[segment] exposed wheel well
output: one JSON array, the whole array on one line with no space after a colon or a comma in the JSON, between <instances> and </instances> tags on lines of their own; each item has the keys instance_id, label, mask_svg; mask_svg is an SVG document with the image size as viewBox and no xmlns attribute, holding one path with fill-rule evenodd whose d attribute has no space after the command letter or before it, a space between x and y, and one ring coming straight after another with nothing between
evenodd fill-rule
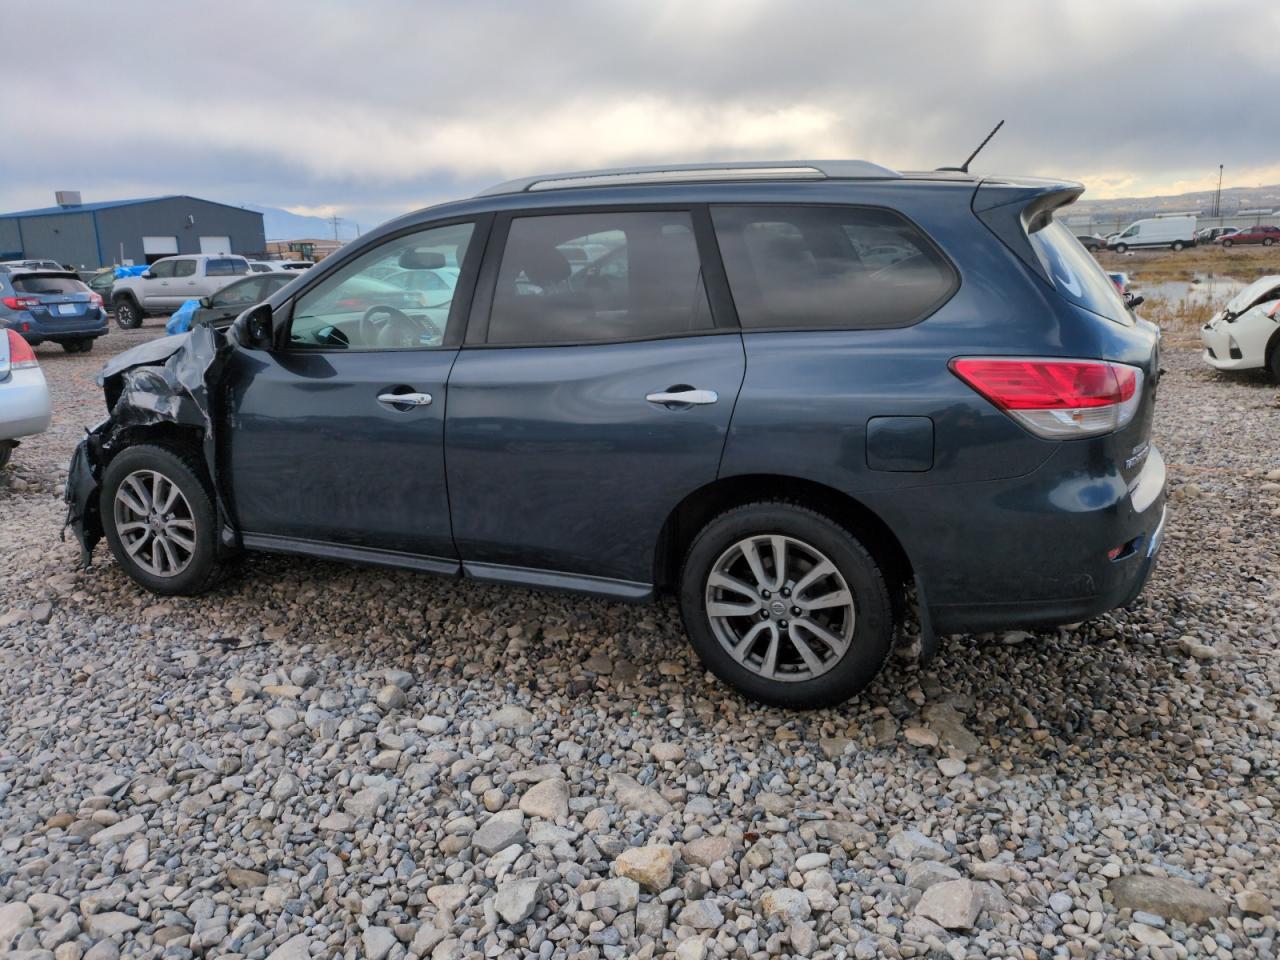
<instances>
[{"instance_id":1,"label":"exposed wheel well","mask_svg":"<svg viewBox=\"0 0 1280 960\"><path fill-rule=\"evenodd\" d=\"M1264 365L1267 370L1272 371L1277 370L1276 357L1278 352L1280 352L1280 330L1278 330L1271 335L1264 351Z\"/></svg>"},{"instance_id":2,"label":"exposed wheel well","mask_svg":"<svg viewBox=\"0 0 1280 960\"><path fill-rule=\"evenodd\" d=\"M686 553L693 539L708 521L723 512L746 503L765 500L790 500L830 517L855 533L882 567L893 594L901 595L900 587L913 576L910 562L897 537L875 513L849 495L820 483L792 477L773 475L747 475L720 479L697 490L680 503L668 518L660 534L655 558L654 583L659 590L675 585Z\"/></svg>"}]
</instances>

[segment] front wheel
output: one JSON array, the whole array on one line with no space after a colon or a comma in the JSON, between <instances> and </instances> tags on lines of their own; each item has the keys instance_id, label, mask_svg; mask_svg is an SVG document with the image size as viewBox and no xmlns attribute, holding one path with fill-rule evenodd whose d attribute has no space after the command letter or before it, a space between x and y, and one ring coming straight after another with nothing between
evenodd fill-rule
<instances>
[{"instance_id":1,"label":"front wheel","mask_svg":"<svg viewBox=\"0 0 1280 960\"><path fill-rule=\"evenodd\" d=\"M115 301L114 308L115 316L118 327L126 330L135 329L141 326L143 318L141 310L133 300L126 296L122 296Z\"/></svg>"},{"instance_id":2,"label":"front wheel","mask_svg":"<svg viewBox=\"0 0 1280 960\"><path fill-rule=\"evenodd\" d=\"M1274 243L1273 239L1268 237L1269 238L1264 238L1262 242L1264 246L1270 246Z\"/></svg>"},{"instance_id":3,"label":"front wheel","mask_svg":"<svg viewBox=\"0 0 1280 960\"><path fill-rule=\"evenodd\" d=\"M108 466L103 479L100 508L106 538L114 556L132 579L153 592L169 595L195 595L214 585L220 571L216 545L216 522L211 491L204 477L204 468L193 455L147 444L125 448Z\"/></svg>"},{"instance_id":4,"label":"front wheel","mask_svg":"<svg viewBox=\"0 0 1280 960\"><path fill-rule=\"evenodd\" d=\"M1118 254L1124 254L1128 249L1127 245L1123 243L1119 243L1114 246L1114 251Z\"/></svg>"},{"instance_id":5,"label":"front wheel","mask_svg":"<svg viewBox=\"0 0 1280 960\"><path fill-rule=\"evenodd\" d=\"M709 670L747 696L766 704L794 708L835 706L859 692L876 676L891 650L894 624L889 592L880 567L856 536L824 515L788 502L757 502L734 508L712 520L696 537L687 554L681 578L680 600L683 619L694 649Z\"/></svg>"},{"instance_id":6,"label":"front wheel","mask_svg":"<svg viewBox=\"0 0 1280 960\"><path fill-rule=\"evenodd\" d=\"M1233 246L1233 241L1229 239L1222 240L1222 246L1225 248L1229 248Z\"/></svg>"}]
</instances>

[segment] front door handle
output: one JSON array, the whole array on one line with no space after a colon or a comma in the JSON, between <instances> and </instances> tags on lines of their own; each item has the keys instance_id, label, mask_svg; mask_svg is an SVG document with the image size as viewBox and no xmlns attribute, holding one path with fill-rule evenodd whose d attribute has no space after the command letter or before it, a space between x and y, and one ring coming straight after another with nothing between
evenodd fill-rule
<instances>
[{"instance_id":1,"label":"front door handle","mask_svg":"<svg viewBox=\"0 0 1280 960\"><path fill-rule=\"evenodd\" d=\"M685 387L675 387L662 392L657 392L646 395L646 400L652 403L665 405L670 404L703 405L713 404L718 401L718 395L715 391Z\"/></svg>"},{"instance_id":2,"label":"front door handle","mask_svg":"<svg viewBox=\"0 0 1280 960\"><path fill-rule=\"evenodd\" d=\"M384 393L377 396L379 402L392 405L411 406L428 406L432 401L431 395L424 393Z\"/></svg>"}]
</instances>

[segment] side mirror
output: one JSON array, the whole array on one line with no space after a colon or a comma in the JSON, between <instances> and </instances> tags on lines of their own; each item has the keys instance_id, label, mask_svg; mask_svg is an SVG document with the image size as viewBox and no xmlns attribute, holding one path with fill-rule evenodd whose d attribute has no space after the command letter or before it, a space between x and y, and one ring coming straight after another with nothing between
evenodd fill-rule
<instances>
[{"instance_id":1,"label":"side mirror","mask_svg":"<svg viewBox=\"0 0 1280 960\"><path fill-rule=\"evenodd\" d=\"M211 298L208 296L204 296L199 299L199 303L202 308L210 308L213 306Z\"/></svg>"},{"instance_id":2,"label":"side mirror","mask_svg":"<svg viewBox=\"0 0 1280 960\"><path fill-rule=\"evenodd\" d=\"M140 275L142 279L153 279L154 277L153 273L149 270L146 270Z\"/></svg>"},{"instance_id":3,"label":"side mirror","mask_svg":"<svg viewBox=\"0 0 1280 960\"><path fill-rule=\"evenodd\" d=\"M244 348L268 350L274 343L273 317L271 305L264 302L241 314L234 322L233 329L236 341Z\"/></svg>"},{"instance_id":4,"label":"side mirror","mask_svg":"<svg viewBox=\"0 0 1280 960\"><path fill-rule=\"evenodd\" d=\"M1130 310L1134 310L1145 302L1145 297L1138 295L1126 295L1126 305Z\"/></svg>"}]
</instances>

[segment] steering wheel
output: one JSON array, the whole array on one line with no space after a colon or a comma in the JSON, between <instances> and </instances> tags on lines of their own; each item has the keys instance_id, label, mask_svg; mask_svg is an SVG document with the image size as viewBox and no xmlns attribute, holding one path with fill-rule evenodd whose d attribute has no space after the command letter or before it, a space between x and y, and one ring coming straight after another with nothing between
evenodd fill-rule
<instances>
[{"instance_id":1,"label":"steering wheel","mask_svg":"<svg viewBox=\"0 0 1280 960\"><path fill-rule=\"evenodd\" d=\"M359 342L366 346L377 346L389 348L410 348L421 346L424 333L435 339L443 339L441 331L433 322L424 317L416 319L389 305L372 305L361 315L358 325Z\"/></svg>"}]
</instances>

